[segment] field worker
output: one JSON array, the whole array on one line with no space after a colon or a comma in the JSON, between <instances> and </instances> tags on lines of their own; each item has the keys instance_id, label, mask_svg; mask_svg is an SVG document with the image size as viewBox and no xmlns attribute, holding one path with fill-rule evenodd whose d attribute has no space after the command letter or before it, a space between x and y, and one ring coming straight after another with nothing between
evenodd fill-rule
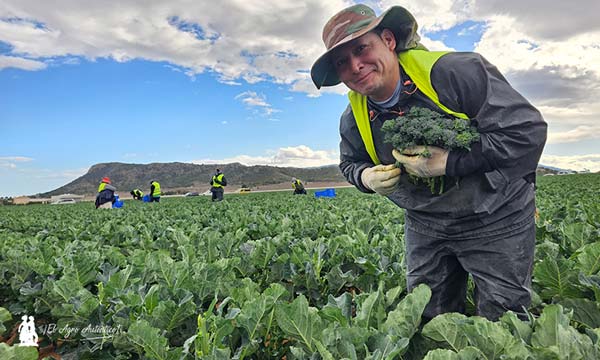
<instances>
[{"instance_id":1,"label":"field worker","mask_svg":"<svg viewBox=\"0 0 600 360\"><path fill-rule=\"evenodd\" d=\"M210 190L212 194L212 201L223 201L224 187L228 184L223 174L220 169L216 169L216 173L212 177L210 181L211 188Z\"/></svg>"},{"instance_id":2,"label":"field worker","mask_svg":"<svg viewBox=\"0 0 600 360\"><path fill-rule=\"evenodd\" d=\"M415 18L404 7L394 6L378 17L371 8L359 4L347 8L334 15L324 27L322 36L327 50L312 66L311 77L317 88L344 83L349 89L349 104L340 119L340 167L347 180L363 192L383 195L405 210L405 237L408 291L425 282L432 290L432 297L423 315L426 320L445 312L464 312L468 273L472 275L475 286L476 314L494 320L510 309L525 319L524 311L531 303L531 278L535 240L534 209L535 171L546 140L547 126L539 112L509 84L500 72L481 55L470 52L430 52L420 45ZM429 145L431 157L409 156L419 152L423 147L408 148L403 155L384 142L381 127L384 121L406 112L412 107L423 107L450 116L469 118L481 135L470 151L448 151ZM448 176L444 193L436 196L424 185L411 183L408 174L423 177ZM394 167L395 160L403 164L404 170Z\"/></svg>"},{"instance_id":3,"label":"field worker","mask_svg":"<svg viewBox=\"0 0 600 360\"><path fill-rule=\"evenodd\" d=\"M307 193L303 184L299 179L293 178L292 179L292 186L294 190L294 195L298 194L302 194L306 195Z\"/></svg>"},{"instance_id":4,"label":"field worker","mask_svg":"<svg viewBox=\"0 0 600 360\"><path fill-rule=\"evenodd\" d=\"M149 196L150 194L150 202L160 202L161 190L160 184L156 181L154 180L149 184L151 184L150 191Z\"/></svg>"},{"instance_id":5,"label":"field worker","mask_svg":"<svg viewBox=\"0 0 600 360\"><path fill-rule=\"evenodd\" d=\"M130 193L133 198L134 199L138 200L142 200L144 194L141 190L136 188L137 189L133 189L135 190L130 191Z\"/></svg>"},{"instance_id":6,"label":"field worker","mask_svg":"<svg viewBox=\"0 0 600 360\"><path fill-rule=\"evenodd\" d=\"M107 209L112 209L112 204L116 201L114 193L116 189L112 184L111 186L111 181L109 177L103 177L99 185L95 202L96 209L100 208Z\"/></svg>"}]
</instances>

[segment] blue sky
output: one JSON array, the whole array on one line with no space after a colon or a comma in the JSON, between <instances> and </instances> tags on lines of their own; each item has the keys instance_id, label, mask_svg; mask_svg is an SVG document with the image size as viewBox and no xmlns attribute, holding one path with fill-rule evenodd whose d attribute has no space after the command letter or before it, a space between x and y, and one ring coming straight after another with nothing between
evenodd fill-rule
<instances>
[{"instance_id":1,"label":"blue sky","mask_svg":"<svg viewBox=\"0 0 600 360\"><path fill-rule=\"evenodd\" d=\"M323 50L319 32L328 18L350 2L293 1L228 3L218 6L176 0L165 4L159 1L105 2L93 5L67 0L47 4L29 0L5 0L0 7L0 197L46 192L76 179L96 163L116 161L130 163L172 162L217 163L238 161L248 165L319 166L338 162L338 120L347 103L344 85L318 92L309 80L308 69ZM589 13L562 14L563 21L578 24L555 32L549 22L562 11L551 2L546 14L535 14L535 6L528 10L515 0L515 14L498 11L494 2L473 2L444 0L417 4L398 2L370 2L378 14L394 3L403 5L416 16L424 44L432 49L478 51L500 68L512 84L541 110L550 126L550 137L541 162L563 168L600 170L600 156L597 94L600 50L591 46L600 39L598 25L580 26ZM567 43L574 51L586 49L579 57L561 51ZM590 8L599 7L590 1Z\"/></svg>"}]
</instances>

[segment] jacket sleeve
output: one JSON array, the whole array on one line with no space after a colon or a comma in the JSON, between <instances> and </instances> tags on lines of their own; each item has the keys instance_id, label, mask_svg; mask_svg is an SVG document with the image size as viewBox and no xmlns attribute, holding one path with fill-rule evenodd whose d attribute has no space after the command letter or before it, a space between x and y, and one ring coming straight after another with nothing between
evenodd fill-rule
<instances>
[{"instance_id":1,"label":"jacket sleeve","mask_svg":"<svg viewBox=\"0 0 600 360\"><path fill-rule=\"evenodd\" d=\"M221 181L220 182L221 185L223 186L227 186L227 181L225 177L223 176Z\"/></svg>"},{"instance_id":2,"label":"jacket sleeve","mask_svg":"<svg viewBox=\"0 0 600 360\"><path fill-rule=\"evenodd\" d=\"M492 189L502 189L506 184L535 173L547 136L547 125L539 111L514 89L497 69L478 53L450 53L441 58L432 70L431 79L442 103L453 110L462 112L468 115L480 134L479 143L474 144L470 152L464 151L454 151L450 152L446 169L448 176L464 176L476 172L483 173Z\"/></svg>"},{"instance_id":3,"label":"jacket sleeve","mask_svg":"<svg viewBox=\"0 0 600 360\"><path fill-rule=\"evenodd\" d=\"M340 147L340 163L339 167L346 179L358 189L363 192L368 193L375 193L367 188L362 184L361 177L362 171L366 168L374 166L366 149L357 127L350 104L348 106L340 119L340 134L341 138Z\"/></svg>"},{"instance_id":4,"label":"jacket sleeve","mask_svg":"<svg viewBox=\"0 0 600 360\"><path fill-rule=\"evenodd\" d=\"M148 195L153 196L155 186L153 185L151 185L150 192L150 194Z\"/></svg>"}]
</instances>

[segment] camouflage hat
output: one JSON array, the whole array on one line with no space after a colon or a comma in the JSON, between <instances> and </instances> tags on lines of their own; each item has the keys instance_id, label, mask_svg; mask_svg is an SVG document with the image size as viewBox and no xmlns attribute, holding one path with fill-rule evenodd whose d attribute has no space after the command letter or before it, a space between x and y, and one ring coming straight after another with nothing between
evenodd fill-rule
<instances>
[{"instance_id":1,"label":"camouflage hat","mask_svg":"<svg viewBox=\"0 0 600 360\"><path fill-rule=\"evenodd\" d=\"M339 12L330 19L324 27L322 37L327 50L323 55L316 60L311 69L311 78L318 89L323 86L331 86L339 84L340 80L330 59L330 55L332 50L371 31L377 27L390 29L394 33L396 40L396 52L417 47L420 38L417 34L417 25L416 21L410 12L401 6L393 6L378 17L370 7L362 4L358 4L347 8Z\"/></svg>"}]
</instances>

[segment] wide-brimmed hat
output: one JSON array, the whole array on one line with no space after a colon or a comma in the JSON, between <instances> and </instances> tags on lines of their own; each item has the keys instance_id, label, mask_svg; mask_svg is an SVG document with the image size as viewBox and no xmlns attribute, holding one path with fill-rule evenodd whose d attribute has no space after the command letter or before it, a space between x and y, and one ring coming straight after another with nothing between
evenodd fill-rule
<instances>
[{"instance_id":1,"label":"wide-brimmed hat","mask_svg":"<svg viewBox=\"0 0 600 360\"><path fill-rule=\"evenodd\" d=\"M358 4L347 8L334 15L324 26L322 38L326 48L326 52L316 60L311 69L311 78L318 89L323 86L329 86L338 85L340 81L330 56L332 50L371 31L377 27L390 29L394 33L396 41L396 52L418 47L420 38L417 34L417 24L415 19L409 11L400 6L393 6L378 17L370 7L362 4Z\"/></svg>"}]
</instances>

